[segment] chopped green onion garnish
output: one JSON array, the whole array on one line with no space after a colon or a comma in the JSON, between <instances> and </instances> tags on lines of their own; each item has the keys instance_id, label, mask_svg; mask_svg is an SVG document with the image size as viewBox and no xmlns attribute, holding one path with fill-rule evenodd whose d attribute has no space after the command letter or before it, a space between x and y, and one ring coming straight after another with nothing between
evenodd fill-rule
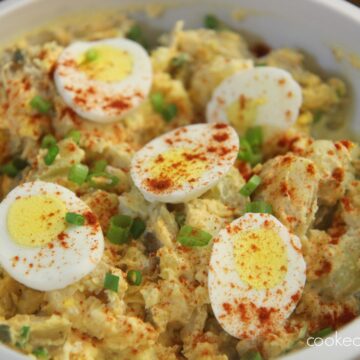
<instances>
[{"instance_id":1,"label":"chopped green onion garnish","mask_svg":"<svg viewBox=\"0 0 360 360\"><path fill-rule=\"evenodd\" d=\"M9 162L5 164L0 167L0 173L1 173L13 178L14 177L16 177L19 172L16 168L12 161Z\"/></svg>"},{"instance_id":2,"label":"chopped green onion garnish","mask_svg":"<svg viewBox=\"0 0 360 360\"><path fill-rule=\"evenodd\" d=\"M23 326L20 330L19 339L16 343L16 346L22 348L26 345L29 339L30 335L30 327L28 326Z\"/></svg>"},{"instance_id":3,"label":"chopped green onion garnish","mask_svg":"<svg viewBox=\"0 0 360 360\"><path fill-rule=\"evenodd\" d=\"M188 60L188 58L187 54L182 53L175 57L171 59L171 67L174 68L179 68L183 66Z\"/></svg>"},{"instance_id":4,"label":"chopped green onion garnish","mask_svg":"<svg viewBox=\"0 0 360 360\"><path fill-rule=\"evenodd\" d=\"M11 338L10 327L8 325L2 324L0 326L0 341L4 343L8 343L11 342Z\"/></svg>"},{"instance_id":5,"label":"chopped green onion garnish","mask_svg":"<svg viewBox=\"0 0 360 360\"><path fill-rule=\"evenodd\" d=\"M44 156L44 160L45 164L49 166L50 165L54 162L56 158L59 153L59 148L56 144L49 146L47 154Z\"/></svg>"},{"instance_id":6,"label":"chopped green onion garnish","mask_svg":"<svg viewBox=\"0 0 360 360\"><path fill-rule=\"evenodd\" d=\"M185 246L192 247L198 247L205 246L208 244L212 237L212 235L202 230L194 228L188 225L183 225L185 226L182 226L176 238L178 242Z\"/></svg>"},{"instance_id":7,"label":"chopped green onion garnish","mask_svg":"<svg viewBox=\"0 0 360 360\"><path fill-rule=\"evenodd\" d=\"M88 62L92 62L98 59L99 55L99 52L94 48L89 48L85 53L85 61Z\"/></svg>"},{"instance_id":8,"label":"chopped green onion garnish","mask_svg":"<svg viewBox=\"0 0 360 360\"><path fill-rule=\"evenodd\" d=\"M52 107L52 103L39 95L35 95L30 102L30 106L34 109L38 111L40 113L45 114L49 112L49 111Z\"/></svg>"},{"instance_id":9,"label":"chopped green onion garnish","mask_svg":"<svg viewBox=\"0 0 360 360\"><path fill-rule=\"evenodd\" d=\"M57 142L54 136L50 134L46 134L43 138L42 137L41 148L48 148L52 145L56 145Z\"/></svg>"},{"instance_id":10,"label":"chopped green onion garnish","mask_svg":"<svg viewBox=\"0 0 360 360\"><path fill-rule=\"evenodd\" d=\"M34 349L32 353L34 355L38 358L36 359L44 360L48 360L49 358L49 354L47 349L42 347L37 347L39 348Z\"/></svg>"},{"instance_id":11,"label":"chopped green onion garnish","mask_svg":"<svg viewBox=\"0 0 360 360\"><path fill-rule=\"evenodd\" d=\"M106 172L98 172L94 173L91 173L88 178L88 181L91 187L97 188L100 189L109 189L115 186L119 183L119 179L117 176L110 174Z\"/></svg>"},{"instance_id":12,"label":"chopped green onion garnish","mask_svg":"<svg viewBox=\"0 0 360 360\"><path fill-rule=\"evenodd\" d=\"M82 185L85 181L89 172L89 168L85 165L81 164L74 164L70 169L68 175L68 180L75 183L79 185Z\"/></svg>"},{"instance_id":13,"label":"chopped green onion garnish","mask_svg":"<svg viewBox=\"0 0 360 360\"><path fill-rule=\"evenodd\" d=\"M248 142L253 149L261 147L263 140L263 136L262 127L258 126L254 127L252 127L248 128L246 132L245 137Z\"/></svg>"},{"instance_id":14,"label":"chopped green onion garnish","mask_svg":"<svg viewBox=\"0 0 360 360\"><path fill-rule=\"evenodd\" d=\"M260 63L256 63L255 65L256 67L260 67L267 66L267 64L262 62Z\"/></svg>"},{"instance_id":15,"label":"chopped green onion garnish","mask_svg":"<svg viewBox=\"0 0 360 360\"><path fill-rule=\"evenodd\" d=\"M246 138L242 138L240 141L240 150L238 155L238 159L249 163L253 166L262 161L262 157L261 153L257 152L256 151L255 153L250 144Z\"/></svg>"},{"instance_id":16,"label":"chopped green onion garnish","mask_svg":"<svg viewBox=\"0 0 360 360\"><path fill-rule=\"evenodd\" d=\"M322 338L326 337L334 331L331 327L327 327L325 328L324 328L312 334L312 337L317 338Z\"/></svg>"},{"instance_id":17,"label":"chopped green onion garnish","mask_svg":"<svg viewBox=\"0 0 360 360\"><path fill-rule=\"evenodd\" d=\"M0 166L0 174L4 174L10 177L16 177L22 169L23 170L28 164L28 163L25 159L19 158L14 158L13 160L7 163Z\"/></svg>"},{"instance_id":18,"label":"chopped green onion garnish","mask_svg":"<svg viewBox=\"0 0 360 360\"><path fill-rule=\"evenodd\" d=\"M126 243L129 239L129 234L132 223L132 218L126 215L114 215L110 220L109 226L106 235L110 242L116 244L122 244Z\"/></svg>"},{"instance_id":19,"label":"chopped green onion garnish","mask_svg":"<svg viewBox=\"0 0 360 360\"><path fill-rule=\"evenodd\" d=\"M162 115L162 116L166 122L170 122L177 114L177 110L178 110L176 105L171 103L166 103L164 97L161 93L154 93L150 95L150 100L154 110Z\"/></svg>"},{"instance_id":20,"label":"chopped green onion garnish","mask_svg":"<svg viewBox=\"0 0 360 360\"><path fill-rule=\"evenodd\" d=\"M137 25L133 25L129 30L126 35L127 38L131 40L135 41L142 45L143 47L147 49L148 47L147 41L145 39L142 32L141 28Z\"/></svg>"},{"instance_id":21,"label":"chopped green onion garnish","mask_svg":"<svg viewBox=\"0 0 360 360\"><path fill-rule=\"evenodd\" d=\"M136 270L129 270L127 274L127 281L132 285L138 286L141 284L142 280L142 275L140 271Z\"/></svg>"},{"instance_id":22,"label":"chopped green onion garnish","mask_svg":"<svg viewBox=\"0 0 360 360\"><path fill-rule=\"evenodd\" d=\"M321 119L323 115L323 113L320 109L319 111L316 111L313 116L313 124L315 124L319 122L320 122Z\"/></svg>"},{"instance_id":23,"label":"chopped green onion garnish","mask_svg":"<svg viewBox=\"0 0 360 360\"><path fill-rule=\"evenodd\" d=\"M99 160L95 162L92 168L92 172L96 173L103 172L105 171L108 164L106 160Z\"/></svg>"},{"instance_id":24,"label":"chopped green onion garnish","mask_svg":"<svg viewBox=\"0 0 360 360\"><path fill-rule=\"evenodd\" d=\"M108 273L106 273L104 281L104 288L111 291L118 292L119 278L119 276L111 274L109 271Z\"/></svg>"},{"instance_id":25,"label":"chopped green onion garnish","mask_svg":"<svg viewBox=\"0 0 360 360\"><path fill-rule=\"evenodd\" d=\"M248 213L267 213L272 214L272 205L263 201L254 201L247 204L246 203L245 212Z\"/></svg>"},{"instance_id":26,"label":"chopped green onion garnish","mask_svg":"<svg viewBox=\"0 0 360 360\"><path fill-rule=\"evenodd\" d=\"M71 130L67 135L67 136L65 137L70 138L77 144L79 144L81 137L81 132L78 130Z\"/></svg>"},{"instance_id":27,"label":"chopped green onion garnish","mask_svg":"<svg viewBox=\"0 0 360 360\"><path fill-rule=\"evenodd\" d=\"M65 216L65 221L70 224L80 226L84 225L85 221L85 219L83 215L71 212L67 212Z\"/></svg>"},{"instance_id":28,"label":"chopped green onion garnish","mask_svg":"<svg viewBox=\"0 0 360 360\"><path fill-rule=\"evenodd\" d=\"M126 35L127 38L137 42L141 42L142 38L143 37L141 28L137 25L133 25L129 30Z\"/></svg>"},{"instance_id":29,"label":"chopped green onion garnish","mask_svg":"<svg viewBox=\"0 0 360 360\"><path fill-rule=\"evenodd\" d=\"M206 15L204 19L204 27L210 29L217 30L220 28L221 24L221 23L219 20L215 15L209 14L210 15Z\"/></svg>"},{"instance_id":30,"label":"chopped green onion garnish","mask_svg":"<svg viewBox=\"0 0 360 360\"><path fill-rule=\"evenodd\" d=\"M159 113L161 113L163 110L165 105L165 101L163 96L161 93L157 92L150 95L150 100L154 110Z\"/></svg>"},{"instance_id":31,"label":"chopped green onion garnish","mask_svg":"<svg viewBox=\"0 0 360 360\"><path fill-rule=\"evenodd\" d=\"M261 355L258 351L254 350L249 350L251 351L247 351L244 355L241 356L241 360L261 360L263 359Z\"/></svg>"},{"instance_id":32,"label":"chopped green onion garnish","mask_svg":"<svg viewBox=\"0 0 360 360\"><path fill-rule=\"evenodd\" d=\"M259 176L255 175L253 175L249 180L240 190L240 194L244 196L250 196L260 184L261 183L261 179Z\"/></svg>"},{"instance_id":33,"label":"chopped green onion garnish","mask_svg":"<svg viewBox=\"0 0 360 360\"><path fill-rule=\"evenodd\" d=\"M139 218L135 218L131 226L130 231L131 234L134 239L138 239L144 232L146 228L146 225L144 221Z\"/></svg>"},{"instance_id":34,"label":"chopped green onion garnish","mask_svg":"<svg viewBox=\"0 0 360 360\"><path fill-rule=\"evenodd\" d=\"M170 122L177 114L177 112L178 110L176 105L174 104L167 104L164 108L161 113L163 117L166 122Z\"/></svg>"}]
</instances>

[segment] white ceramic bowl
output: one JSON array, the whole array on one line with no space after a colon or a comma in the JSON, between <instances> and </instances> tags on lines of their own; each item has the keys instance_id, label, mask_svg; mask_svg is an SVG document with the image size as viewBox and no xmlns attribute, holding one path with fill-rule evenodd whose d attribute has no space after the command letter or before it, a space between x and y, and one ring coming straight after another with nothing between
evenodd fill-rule
<instances>
[{"instance_id":1,"label":"white ceramic bowl","mask_svg":"<svg viewBox=\"0 0 360 360\"><path fill-rule=\"evenodd\" d=\"M163 0L162 3L173 5L161 18L150 19L137 15L153 28L162 31L170 30L176 19L184 19L187 27L196 27L201 25L203 14L214 13L236 29L261 38L273 47L291 47L303 50L312 57L319 67L329 74L334 73L346 79L351 86L353 99L353 109L351 119L351 127L354 133L360 134L360 57L356 58L360 52L360 10L342 0L240 0L196 0L185 0L179 1ZM8 41L16 35L35 28L61 16L92 10L126 7L130 4L143 5L152 4L155 0L46 0L6 0L0 4L0 44ZM338 332L338 337L358 338L356 345L344 346L324 346L305 349L286 356L286 360L297 360L301 359L352 360L360 359L360 318ZM0 347L0 360L19 360L25 358L3 347ZM249 16L239 23L230 17L231 10L248 9ZM332 50L333 46L343 50L344 58L340 62L335 59ZM352 65L351 60L358 63L358 67Z\"/></svg>"}]
</instances>

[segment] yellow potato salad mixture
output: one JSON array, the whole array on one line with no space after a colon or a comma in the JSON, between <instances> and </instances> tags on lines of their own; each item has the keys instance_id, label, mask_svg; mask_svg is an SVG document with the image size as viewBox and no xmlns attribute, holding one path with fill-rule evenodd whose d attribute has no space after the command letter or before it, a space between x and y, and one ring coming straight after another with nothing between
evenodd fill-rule
<instances>
[{"instance_id":1,"label":"yellow potato salad mixture","mask_svg":"<svg viewBox=\"0 0 360 360\"><path fill-rule=\"evenodd\" d=\"M358 316L360 301L360 152L357 144L347 139L336 141L311 136L320 128L333 132L346 121L342 114L349 101L345 83L337 78L323 78L306 67L303 53L287 48L273 50L263 43L251 44L212 15L204 16L204 27L185 31L183 22L176 23L171 33L162 35L153 47L142 28L124 15L115 14L85 23L65 23L31 34L5 48L0 56L0 342L36 360L194 360L271 359L307 345L309 337L325 337Z\"/></svg>"}]
</instances>

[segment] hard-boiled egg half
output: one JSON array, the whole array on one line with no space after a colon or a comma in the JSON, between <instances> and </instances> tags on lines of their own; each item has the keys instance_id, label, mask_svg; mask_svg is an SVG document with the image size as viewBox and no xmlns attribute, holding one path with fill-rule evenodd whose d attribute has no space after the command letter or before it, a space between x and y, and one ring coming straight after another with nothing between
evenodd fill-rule
<instances>
[{"instance_id":1,"label":"hard-boiled egg half","mask_svg":"<svg viewBox=\"0 0 360 360\"><path fill-rule=\"evenodd\" d=\"M209 292L212 308L216 317L223 329L231 335L238 338L255 338L270 332L278 325L284 322L294 310L301 296L306 278L306 267L301 250L301 244L299 238L288 231L276 218L269 214L248 213L234 221L217 235L213 245L208 278Z\"/></svg>"},{"instance_id":2,"label":"hard-boiled egg half","mask_svg":"<svg viewBox=\"0 0 360 360\"><path fill-rule=\"evenodd\" d=\"M278 68L268 67L254 67L256 68L241 71L225 79L214 91L211 99L207 107L206 114L208 123L219 122L229 123L237 129L239 133L243 133L249 126L257 125L280 129L285 129L291 126L297 119L302 102L302 91L299 85L287 71Z\"/></svg>"},{"instance_id":3,"label":"hard-boiled egg half","mask_svg":"<svg viewBox=\"0 0 360 360\"><path fill-rule=\"evenodd\" d=\"M131 175L134 182L145 198L150 202L161 201L159 202L178 203L188 201L201 195L212 187L228 172L235 161L239 150L239 139L235 130L227 124L196 124L182 127L167 133L151 141L135 154L131 164Z\"/></svg>"},{"instance_id":4,"label":"hard-boiled egg half","mask_svg":"<svg viewBox=\"0 0 360 360\"><path fill-rule=\"evenodd\" d=\"M74 42L64 50L59 57L54 75L56 87L66 104L74 110L77 114L86 119L102 123L115 121L120 119L142 103L149 93L152 81L152 69L150 59L146 51L136 42L122 38L115 38L88 42Z\"/></svg>"},{"instance_id":5,"label":"hard-boiled egg half","mask_svg":"<svg viewBox=\"0 0 360 360\"><path fill-rule=\"evenodd\" d=\"M33 289L47 291L63 288L77 281L92 271L101 258L104 250L104 240L100 226L96 218L87 205L69 190L56 184L38 181L22 184L11 191L0 204L0 265L17 281ZM82 215L85 221L83 226L69 225L64 221L67 212Z\"/></svg>"}]
</instances>

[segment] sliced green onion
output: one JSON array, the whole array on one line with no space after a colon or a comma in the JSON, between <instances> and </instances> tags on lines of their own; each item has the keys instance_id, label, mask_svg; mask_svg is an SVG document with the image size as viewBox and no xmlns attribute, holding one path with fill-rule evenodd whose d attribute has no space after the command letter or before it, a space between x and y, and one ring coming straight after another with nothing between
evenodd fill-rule
<instances>
[{"instance_id":1,"label":"sliced green onion","mask_svg":"<svg viewBox=\"0 0 360 360\"><path fill-rule=\"evenodd\" d=\"M111 274L109 271L108 273L106 273L104 281L104 288L111 291L118 292L119 278L119 276Z\"/></svg>"},{"instance_id":2,"label":"sliced green onion","mask_svg":"<svg viewBox=\"0 0 360 360\"><path fill-rule=\"evenodd\" d=\"M260 184L261 183L261 179L259 176L255 175L253 175L249 180L240 190L240 194L244 196L250 196Z\"/></svg>"},{"instance_id":3,"label":"sliced green onion","mask_svg":"<svg viewBox=\"0 0 360 360\"><path fill-rule=\"evenodd\" d=\"M92 62L98 59L99 55L99 51L94 48L89 48L85 53L85 61L88 62Z\"/></svg>"},{"instance_id":4,"label":"sliced green onion","mask_svg":"<svg viewBox=\"0 0 360 360\"><path fill-rule=\"evenodd\" d=\"M261 62L255 64L256 67L260 67L267 66L267 63Z\"/></svg>"},{"instance_id":5,"label":"sliced green onion","mask_svg":"<svg viewBox=\"0 0 360 360\"><path fill-rule=\"evenodd\" d=\"M140 271L136 270L129 270L127 274L127 281L132 285L138 286L141 284L142 280L142 274Z\"/></svg>"},{"instance_id":6,"label":"sliced green onion","mask_svg":"<svg viewBox=\"0 0 360 360\"><path fill-rule=\"evenodd\" d=\"M141 29L138 25L133 25L129 30L126 35L127 38L131 40L135 41L140 44L146 49L148 48L148 44L143 35L143 33Z\"/></svg>"},{"instance_id":7,"label":"sliced green onion","mask_svg":"<svg viewBox=\"0 0 360 360\"><path fill-rule=\"evenodd\" d=\"M92 172L96 173L103 172L104 172L108 164L106 160L99 160L95 162L92 168Z\"/></svg>"},{"instance_id":8,"label":"sliced green onion","mask_svg":"<svg viewBox=\"0 0 360 360\"><path fill-rule=\"evenodd\" d=\"M2 324L0 326L0 341L4 343L8 343L11 342L11 338L10 327L8 325Z\"/></svg>"},{"instance_id":9,"label":"sliced green onion","mask_svg":"<svg viewBox=\"0 0 360 360\"><path fill-rule=\"evenodd\" d=\"M143 36L141 28L137 25L133 25L129 30L126 35L127 38L137 42L141 42Z\"/></svg>"},{"instance_id":10,"label":"sliced green onion","mask_svg":"<svg viewBox=\"0 0 360 360\"><path fill-rule=\"evenodd\" d=\"M57 142L55 137L49 133L42 138L41 147L42 148L48 148L52 145L56 145Z\"/></svg>"},{"instance_id":11,"label":"sliced green onion","mask_svg":"<svg viewBox=\"0 0 360 360\"><path fill-rule=\"evenodd\" d=\"M313 124L319 123L324 113L322 112L324 111L318 110L320 111L316 111L313 116Z\"/></svg>"},{"instance_id":12,"label":"sliced green onion","mask_svg":"<svg viewBox=\"0 0 360 360\"><path fill-rule=\"evenodd\" d=\"M263 140L263 134L262 127L258 126L254 127L252 127L248 128L246 132L245 137L248 142L253 149L261 147Z\"/></svg>"},{"instance_id":13,"label":"sliced green onion","mask_svg":"<svg viewBox=\"0 0 360 360\"><path fill-rule=\"evenodd\" d=\"M131 226L130 231L131 234L134 239L138 239L144 232L146 228L146 224L145 223L142 219L138 218L135 218Z\"/></svg>"},{"instance_id":14,"label":"sliced green onion","mask_svg":"<svg viewBox=\"0 0 360 360\"><path fill-rule=\"evenodd\" d=\"M81 226L85 224L85 219L83 215L71 212L67 212L65 216L65 221L70 224L74 225Z\"/></svg>"},{"instance_id":15,"label":"sliced green onion","mask_svg":"<svg viewBox=\"0 0 360 360\"><path fill-rule=\"evenodd\" d=\"M171 63L170 63L172 68L179 68L183 66L188 60L188 58L187 54L182 53L175 57L171 59Z\"/></svg>"},{"instance_id":16,"label":"sliced green onion","mask_svg":"<svg viewBox=\"0 0 360 360\"><path fill-rule=\"evenodd\" d=\"M19 158L14 158L14 159L5 164L1 165L0 168L0 174L4 174L12 178L17 176L21 170L23 170L28 164L28 163L25 159Z\"/></svg>"},{"instance_id":17,"label":"sliced green onion","mask_svg":"<svg viewBox=\"0 0 360 360\"><path fill-rule=\"evenodd\" d=\"M324 328L312 334L312 337L317 338L322 338L326 337L332 333L334 331L333 328L329 327L325 327L327 328Z\"/></svg>"},{"instance_id":18,"label":"sliced green onion","mask_svg":"<svg viewBox=\"0 0 360 360\"><path fill-rule=\"evenodd\" d=\"M40 113L45 114L49 112L52 107L52 103L39 95L35 95L30 102L30 106L34 109L38 111Z\"/></svg>"},{"instance_id":19,"label":"sliced green onion","mask_svg":"<svg viewBox=\"0 0 360 360\"><path fill-rule=\"evenodd\" d=\"M267 213L272 214L272 205L264 201L254 201L247 204L246 203L245 212L248 213Z\"/></svg>"},{"instance_id":20,"label":"sliced green onion","mask_svg":"<svg viewBox=\"0 0 360 360\"><path fill-rule=\"evenodd\" d=\"M261 352L259 352L255 350L249 350L251 351L247 351L244 355L241 356L241 360L261 360L263 359L260 353Z\"/></svg>"},{"instance_id":21,"label":"sliced green onion","mask_svg":"<svg viewBox=\"0 0 360 360\"><path fill-rule=\"evenodd\" d=\"M163 110L165 106L165 102L164 97L161 93L157 92L150 95L150 101L154 110L159 113L161 113Z\"/></svg>"},{"instance_id":22,"label":"sliced green onion","mask_svg":"<svg viewBox=\"0 0 360 360\"><path fill-rule=\"evenodd\" d=\"M77 144L79 144L81 137L81 132L78 130L72 129L74 130L72 130L67 134L66 138L70 138Z\"/></svg>"},{"instance_id":23,"label":"sliced green onion","mask_svg":"<svg viewBox=\"0 0 360 360\"><path fill-rule=\"evenodd\" d=\"M68 180L75 183L79 185L82 185L85 181L88 175L89 171L89 170L88 166L81 164L74 164L70 169L68 175Z\"/></svg>"},{"instance_id":24,"label":"sliced green onion","mask_svg":"<svg viewBox=\"0 0 360 360\"><path fill-rule=\"evenodd\" d=\"M48 360L49 358L49 354L47 349L43 347L39 347L35 349L34 349L32 353L33 355L37 357L37 359L44 360Z\"/></svg>"},{"instance_id":25,"label":"sliced green onion","mask_svg":"<svg viewBox=\"0 0 360 360\"><path fill-rule=\"evenodd\" d=\"M180 229L180 230L176 238L178 242L185 246L192 247L197 247L206 246L210 241L212 237L212 235L202 230L194 228L188 225L183 225Z\"/></svg>"},{"instance_id":26,"label":"sliced green onion","mask_svg":"<svg viewBox=\"0 0 360 360\"><path fill-rule=\"evenodd\" d=\"M0 167L0 173L3 174L4 174L12 178L16 177L18 175L19 171L16 167L12 161L9 162L1 166Z\"/></svg>"},{"instance_id":27,"label":"sliced green onion","mask_svg":"<svg viewBox=\"0 0 360 360\"><path fill-rule=\"evenodd\" d=\"M114 215L110 220L109 226L106 235L110 242L114 244L123 244L129 241L129 234L132 223L132 218L126 215Z\"/></svg>"},{"instance_id":28,"label":"sliced green onion","mask_svg":"<svg viewBox=\"0 0 360 360\"><path fill-rule=\"evenodd\" d=\"M22 348L26 345L29 339L30 335L30 326L23 326L20 330L19 339L16 343L16 346Z\"/></svg>"},{"instance_id":29,"label":"sliced green onion","mask_svg":"<svg viewBox=\"0 0 360 360\"><path fill-rule=\"evenodd\" d=\"M204 27L209 29L218 30L219 30L220 26L221 26L221 22L219 20L216 16L212 14L209 14L205 16L204 21Z\"/></svg>"},{"instance_id":30,"label":"sliced green onion","mask_svg":"<svg viewBox=\"0 0 360 360\"><path fill-rule=\"evenodd\" d=\"M246 138L242 138L240 141L240 150L238 155L238 159L249 163L253 166L262 161L262 154L257 152L254 152L250 144Z\"/></svg>"},{"instance_id":31,"label":"sliced green onion","mask_svg":"<svg viewBox=\"0 0 360 360\"><path fill-rule=\"evenodd\" d=\"M109 189L117 185L120 181L118 177L114 175L110 174L106 172L97 172L89 175L88 180L89 183L91 187L101 189Z\"/></svg>"},{"instance_id":32,"label":"sliced green onion","mask_svg":"<svg viewBox=\"0 0 360 360\"><path fill-rule=\"evenodd\" d=\"M166 122L170 122L177 114L178 110L176 105L171 103L172 104L167 104L161 112L162 116Z\"/></svg>"},{"instance_id":33,"label":"sliced green onion","mask_svg":"<svg viewBox=\"0 0 360 360\"><path fill-rule=\"evenodd\" d=\"M51 165L55 160L57 156L59 153L59 147L55 144L56 145L51 145L48 149L48 151L46 155L44 157L44 161L47 166Z\"/></svg>"}]
</instances>

